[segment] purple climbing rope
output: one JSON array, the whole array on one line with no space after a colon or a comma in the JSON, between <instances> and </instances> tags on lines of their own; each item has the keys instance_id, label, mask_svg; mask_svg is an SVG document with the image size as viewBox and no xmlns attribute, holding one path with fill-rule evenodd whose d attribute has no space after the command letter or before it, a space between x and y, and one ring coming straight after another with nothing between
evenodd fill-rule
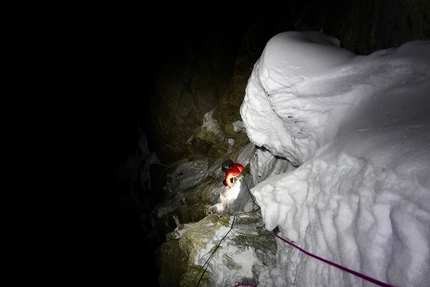
<instances>
[{"instance_id":1,"label":"purple climbing rope","mask_svg":"<svg viewBox=\"0 0 430 287\"><path fill-rule=\"evenodd\" d=\"M315 255L303 249L291 242L283 238L278 235L279 230L277 227L274 231L274 235L283 241L287 243L304 253L319 260L338 268L342 270L350 273L361 278L371 282L377 285L385 287L393 287L393 286L370 277L340 265Z\"/></svg>"}]
</instances>

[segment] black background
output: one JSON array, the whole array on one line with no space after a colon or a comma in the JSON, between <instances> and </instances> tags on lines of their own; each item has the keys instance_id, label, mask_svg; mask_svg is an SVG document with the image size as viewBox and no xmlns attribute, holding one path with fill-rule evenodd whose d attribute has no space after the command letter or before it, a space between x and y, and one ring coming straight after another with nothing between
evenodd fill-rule
<instances>
[{"instance_id":1,"label":"black background","mask_svg":"<svg viewBox=\"0 0 430 287\"><path fill-rule=\"evenodd\" d=\"M145 284L156 287L156 273L142 265L131 265L128 253L139 253L137 242L129 242L122 233L127 231L111 211L107 196L112 191L115 167L129 154L134 152L136 141L136 113L147 113L148 91L152 88L154 76L152 72L163 49L159 48L160 33L165 29L151 19L157 18L153 7L87 3L82 1L57 4L34 1L5 1L2 10L2 46L3 78L1 108L1 175L2 233L8 241L2 248L5 266L0 281L7 282L7 286L28 286L36 283L59 286L96 284L94 286L135 286Z\"/></svg>"}]
</instances>

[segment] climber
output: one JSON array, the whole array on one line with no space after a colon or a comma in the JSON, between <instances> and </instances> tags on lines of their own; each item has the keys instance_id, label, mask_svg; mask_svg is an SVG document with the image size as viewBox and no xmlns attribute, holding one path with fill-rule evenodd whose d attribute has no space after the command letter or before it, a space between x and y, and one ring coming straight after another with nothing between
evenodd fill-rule
<instances>
[{"instance_id":1,"label":"climber","mask_svg":"<svg viewBox=\"0 0 430 287\"><path fill-rule=\"evenodd\" d=\"M237 163L233 163L233 161L229 159L228 159L224 161L222 165L222 169L225 173L225 175L224 184L231 188L233 182L241 173L241 172L244 168L243 164Z\"/></svg>"}]
</instances>

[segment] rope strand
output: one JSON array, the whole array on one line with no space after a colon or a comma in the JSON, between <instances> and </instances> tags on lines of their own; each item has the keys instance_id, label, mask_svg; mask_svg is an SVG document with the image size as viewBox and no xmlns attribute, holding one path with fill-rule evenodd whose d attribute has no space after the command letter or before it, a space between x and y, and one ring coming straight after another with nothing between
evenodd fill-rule
<instances>
[{"instance_id":1,"label":"rope strand","mask_svg":"<svg viewBox=\"0 0 430 287\"><path fill-rule=\"evenodd\" d=\"M393 287L393 286L370 277L340 265L315 255L303 249L291 242L283 238L278 235L279 230L277 227L274 231L274 235L283 241L287 243L304 253L308 255L335 267L359 277L380 286L385 287Z\"/></svg>"},{"instance_id":2,"label":"rope strand","mask_svg":"<svg viewBox=\"0 0 430 287\"><path fill-rule=\"evenodd\" d=\"M258 210L262 208L257 204L253 198L253 196L251 192L250 193L250 189L247 183L246 184L246 180L244 177L244 180L243 180L247 188L252 201L253 201L253 203L259 208L255 209Z\"/></svg>"}]
</instances>

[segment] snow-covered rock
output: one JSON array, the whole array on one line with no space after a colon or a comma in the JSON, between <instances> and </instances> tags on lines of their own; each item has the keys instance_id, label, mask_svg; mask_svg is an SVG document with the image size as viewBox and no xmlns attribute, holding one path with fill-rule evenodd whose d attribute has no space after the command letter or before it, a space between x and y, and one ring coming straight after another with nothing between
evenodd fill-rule
<instances>
[{"instance_id":1,"label":"snow-covered rock","mask_svg":"<svg viewBox=\"0 0 430 287\"><path fill-rule=\"evenodd\" d=\"M272 233L267 231L264 227L260 211L238 213L231 215L227 214L222 216L210 215L196 223L183 225L168 235L168 241L163 246L164 250L162 260L162 273L160 277L161 286L197 286L223 286L234 286L239 283L247 283L258 284L258 279L262 273L266 273L275 266L276 243ZM172 278L178 273L176 285L170 285ZM167 249L171 246L177 244L178 248ZM177 255L178 249L181 255Z\"/></svg>"}]
</instances>

